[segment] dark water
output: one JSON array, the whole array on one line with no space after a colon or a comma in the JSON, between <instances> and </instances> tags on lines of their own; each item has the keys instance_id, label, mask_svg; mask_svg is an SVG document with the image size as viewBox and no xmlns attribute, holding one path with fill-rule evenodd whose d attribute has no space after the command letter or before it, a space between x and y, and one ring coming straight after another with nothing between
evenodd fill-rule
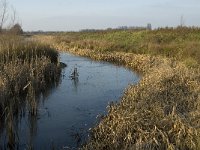
<instances>
[{"instance_id":1,"label":"dark water","mask_svg":"<svg viewBox=\"0 0 200 150\"><path fill-rule=\"evenodd\" d=\"M16 132L18 136L19 149L26 149L31 146L35 149L50 149L54 147L58 149L67 148L75 148L85 141L88 136L88 129L94 126L98 122L97 115L106 113L106 107L109 102L119 100L120 96L122 96L124 89L130 84L134 84L138 82L139 78L136 74L122 67L109 64L110 63L92 61L89 59L75 56L65 53L61 53L61 62L65 63L69 66L63 69L62 79L58 87L52 88L45 98L41 98L38 110L38 115L34 117L33 116L25 115L19 119L16 124ZM73 71L76 66L79 74L78 80L71 80L69 76ZM6 132L4 128L1 134L0 139L0 144L6 143Z\"/></svg>"}]
</instances>

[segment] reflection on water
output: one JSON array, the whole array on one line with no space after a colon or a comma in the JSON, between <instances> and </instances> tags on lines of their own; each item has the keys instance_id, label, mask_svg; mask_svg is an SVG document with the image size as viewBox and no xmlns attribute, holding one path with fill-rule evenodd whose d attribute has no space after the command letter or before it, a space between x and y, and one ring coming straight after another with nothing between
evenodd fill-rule
<instances>
[{"instance_id":1,"label":"reflection on water","mask_svg":"<svg viewBox=\"0 0 200 150\"><path fill-rule=\"evenodd\" d=\"M18 104L19 109L20 111L15 116L11 115L10 120L15 120L9 123L9 118L1 118L0 128L0 144L2 149L6 148L9 140L8 139L15 141L15 149L44 149L59 148L57 149L66 148L76 148L88 139L88 130L97 123L97 115L106 113L106 107L109 102L118 100L122 94L124 89L130 84L138 83L139 78L137 75L122 67L103 62L95 62L88 59L79 57L64 53L61 53L61 61L67 64L69 66L63 69L62 76L62 80L49 88L37 98L37 115L32 115L28 113L26 104ZM74 70L76 66L79 75L78 78L71 79L70 76ZM5 124L10 124L10 126L5 126Z\"/></svg>"},{"instance_id":2,"label":"reflection on water","mask_svg":"<svg viewBox=\"0 0 200 150\"><path fill-rule=\"evenodd\" d=\"M79 80L80 79L76 78L72 80L72 84L73 86L71 87L74 87L74 90L77 94L78 88L78 84Z\"/></svg>"},{"instance_id":3,"label":"reflection on water","mask_svg":"<svg viewBox=\"0 0 200 150\"><path fill-rule=\"evenodd\" d=\"M37 127L38 129L37 121L40 116L40 108L36 107L36 114L32 114L30 109L33 109L31 105L33 100L35 104L37 107L38 106L43 103L44 104L45 103L45 99L48 99L48 97L61 82L61 78L56 79L53 83L48 83L48 85L45 90L46 91L40 91L42 92L37 95L27 95L26 98L22 97L15 97L7 99L1 100L1 106L4 105L6 106L3 112L0 116L0 149L22 149L22 147L27 149L31 149L33 147L33 143L32 142L37 134ZM26 127L27 142L24 144L22 144L22 136L20 134L21 131L24 130L24 124Z\"/></svg>"}]
</instances>

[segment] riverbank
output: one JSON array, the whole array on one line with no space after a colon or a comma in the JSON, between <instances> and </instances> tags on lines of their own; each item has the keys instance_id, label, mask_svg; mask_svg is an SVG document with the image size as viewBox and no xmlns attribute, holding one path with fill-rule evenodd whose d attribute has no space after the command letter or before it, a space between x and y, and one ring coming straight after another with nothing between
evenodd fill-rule
<instances>
[{"instance_id":1,"label":"riverbank","mask_svg":"<svg viewBox=\"0 0 200 150\"><path fill-rule=\"evenodd\" d=\"M102 60L111 62L122 65L142 73L142 80L135 86L131 86L125 91L124 95L119 103L108 106L108 113L94 129L92 129L90 140L87 144L83 146L83 149L198 149L200 145L199 142L200 131L199 129L200 99L199 95L200 91L200 71L197 63L193 61L188 64L181 61L174 57L173 58L160 55L140 54L131 52L99 50L95 50L95 46L91 44L90 46L86 42L84 47L73 41L66 41L70 36L71 32L69 35L61 36L42 37L42 40L51 42L51 46L59 50L65 50L71 53L91 58L97 60ZM100 40L96 40L96 43L100 43L103 47L104 44Z\"/></svg>"}]
</instances>

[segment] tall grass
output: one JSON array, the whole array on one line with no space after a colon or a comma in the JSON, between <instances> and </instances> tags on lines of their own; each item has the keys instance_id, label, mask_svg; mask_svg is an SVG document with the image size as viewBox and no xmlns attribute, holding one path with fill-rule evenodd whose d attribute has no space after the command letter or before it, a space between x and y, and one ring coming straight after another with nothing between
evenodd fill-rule
<instances>
[{"instance_id":1,"label":"tall grass","mask_svg":"<svg viewBox=\"0 0 200 150\"><path fill-rule=\"evenodd\" d=\"M38 43L25 39L22 37L10 35L0 35L0 115L0 127L5 126L7 135L9 149L16 149L16 141L17 139L16 132L14 129L14 117L18 116L24 112L24 108L28 108L27 109L30 115L37 115L37 109L38 101L37 96L42 93L47 89L49 85L58 83L60 76L61 69L58 60L58 52L46 45Z\"/></svg>"},{"instance_id":2,"label":"tall grass","mask_svg":"<svg viewBox=\"0 0 200 150\"><path fill-rule=\"evenodd\" d=\"M54 47L60 50L65 50L72 53L98 60L104 60L126 66L133 70L142 73L141 81L137 85L133 85L127 88L120 102L108 106L108 114L104 116L98 125L91 130L90 139L87 144L82 147L82 149L125 149L148 150L166 149L170 150L185 149L196 150L200 149L200 126L199 122L200 116L200 74L199 61L200 55L198 55L200 51L199 47L200 39L199 29L195 28L179 28L175 29L163 29L152 31L112 31L89 33L68 33L60 35L48 37L39 37L48 42Z\"/></svg>"}]
</instances>

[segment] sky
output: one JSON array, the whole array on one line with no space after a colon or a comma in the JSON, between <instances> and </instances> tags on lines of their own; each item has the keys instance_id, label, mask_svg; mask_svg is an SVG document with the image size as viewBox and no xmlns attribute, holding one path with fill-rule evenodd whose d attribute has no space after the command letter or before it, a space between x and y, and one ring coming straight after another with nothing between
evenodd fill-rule
<instances>
[{"instance_id":1,"label":"sky","mask_svg":"<svg viewBox=\"0 0 200 150\"><path fill-rule=\"evenodd\" d=\"M25 31L35 31L39 30L48 31L77 31L83 29L105 29L110 27L115 28L121 26L145 26L149 23L151 23L153 28L170 26L174 27L180 25L181 20L181 16L183 16L184 24L188 26L200 26L200 0L8 0L9 4L15 8L17 12L18 19L22 26Z\"/></svg>"}]
</instances>

